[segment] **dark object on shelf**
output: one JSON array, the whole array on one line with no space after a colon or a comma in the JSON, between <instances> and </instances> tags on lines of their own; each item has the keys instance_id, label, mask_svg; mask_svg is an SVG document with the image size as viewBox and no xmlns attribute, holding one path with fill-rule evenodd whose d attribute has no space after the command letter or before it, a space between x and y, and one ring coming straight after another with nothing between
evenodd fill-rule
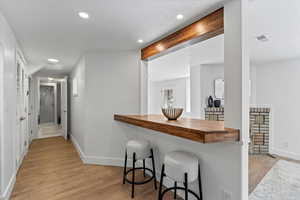
<instances>
[{"instance_id":1,"label":"dark object on shelf","mask_svg":"<svg viewBox=\"0 0 300 200\"><path fill-rule=\"evenodd\" d=\"M221 105L221 100L217 99L215 100L214 101L214 107L219 108Z\"/></svg>"},{"instance_id":2,"label":"dark object on shelf","mask_svg":"<svg viewBox=\"0 0 300 200\"><path fill-rule=\"evenodd\" d=\"M213 102L213 97L211 96L209 96L208 101L208 107L213 107L214 101Z\"/></svg>"}]
</instances>

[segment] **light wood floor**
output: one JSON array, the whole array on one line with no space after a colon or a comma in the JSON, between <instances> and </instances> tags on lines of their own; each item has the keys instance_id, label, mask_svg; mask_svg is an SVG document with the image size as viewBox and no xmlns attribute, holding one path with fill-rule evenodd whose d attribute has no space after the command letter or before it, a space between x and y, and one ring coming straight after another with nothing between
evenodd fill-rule
<instances>
[{"instance_id":1,"label":"light wood floor","mask_svg":"<svg viewBox=\"0 0 300 200\"><path fill-rule=\"evenodd\" d=\"M53 137L44 139L34 140L30 147L28 155L25 158L17 176L16 184L12 195L11 200L95 200L107 200L123 200L130 199L131 186L122 184L122 168L118 167L110 167L91 165L84 165L80 159L75 149L70 141L66 141L61 137ZM279 159L285 159L278 157L274 159L268 156L250 156L249 165L249 193L253 190L266 174ZM153 187L153 182L136 187L136 195L135 200L156 200L157 194ZM172 199L170 194L165 196L165 199ZM139 173L137 179L143 178Z\"/></svg>"},{"instance_id":2,"label":"light wood floor","mask_svg":"<svg viewBox=\"0 0 300 200\"><path fill-rule=\"evenodd\" d=\"M44 139L34 140L30 147L29 152L24 161L18 174L16 183L11 200L125 200L130 199L131 186L122 184L122 168L116 167L109 167L83 164L71 142L67 142L61 137L53 137ZM153 186L153 182L136 187L135 200L152 200L157 199L157 194ZM171 199L170 194L164 199ZM138 175L140 179L143 176Z\"/></svg>"}]
</instances>

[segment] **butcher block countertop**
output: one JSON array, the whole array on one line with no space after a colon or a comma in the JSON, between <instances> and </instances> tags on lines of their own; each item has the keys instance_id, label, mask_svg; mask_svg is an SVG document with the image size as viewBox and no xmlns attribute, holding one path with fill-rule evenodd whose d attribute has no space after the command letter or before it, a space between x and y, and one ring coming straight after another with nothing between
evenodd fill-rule
<instances>
[{"instance_id":1,"label":"butcher block countertop","mask_svg":"<svg viewBox=\"0 0 300 200\"><path fill-rule=\"evenodd\" d=\"M162 115L121 115L115 114L114 117L115 120L137 126L161 132L167 134L191 140L202 143L214 143L232 141L232 142L239 141L240 136L240 132L238 129L226 128L224 126L224 122L220 121L210 121L197 119L185 118L180 118L177 120L168 120Z\"/></svg>"}]
</instances>

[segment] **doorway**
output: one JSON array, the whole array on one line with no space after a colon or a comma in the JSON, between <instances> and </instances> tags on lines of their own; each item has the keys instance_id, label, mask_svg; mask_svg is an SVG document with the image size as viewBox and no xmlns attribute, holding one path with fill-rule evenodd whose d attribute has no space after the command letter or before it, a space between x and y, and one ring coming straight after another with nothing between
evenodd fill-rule
<instances>
[{"instance_id":1,"label":"doorway","mask_svg":"<svg viewBox=\"0 0 300 200\"><path fill-rule=\"evenodd\" d=\"M38 122L39 122L37 138L42 138L62 136L67 140L67 108L66 110L67 104L67 90L64 88L67 88L67 78L62 79L58 79L49 77L41 78L39 80L39 96L38 94L39 102L39 113Z\"/></svg>"},{"instance_id":2,"label":"doorway","mask_svg":"<svg viewBox=\"0 0 300 200\"><path fill-rule=\"evenodd\" d=\"M41 85L40 88L40 122L41 124L46 123L54 123L55 121L55 114L54 116L55 110L55 101L54 86L48 85Z\"/></svg>"}]
</instances>

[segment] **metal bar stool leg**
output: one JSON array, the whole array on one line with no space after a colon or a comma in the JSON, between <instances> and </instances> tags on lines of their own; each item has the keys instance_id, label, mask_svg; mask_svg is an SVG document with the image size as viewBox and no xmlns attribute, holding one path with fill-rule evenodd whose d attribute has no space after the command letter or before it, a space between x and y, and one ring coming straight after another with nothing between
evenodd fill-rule
<instances>
[{"instance_id":1,"label":"metal bar stool leg","mask_svg":"<svg viewBox=\"0 0 300 200\"><path fill-rule=\"evenodd\" d=\"M184 175L185 181L184 185L185 187L185 200L188 200L188 175L186 172Z\"/></svg>"},{"instance_id":2,"label":"metal bar stool leg","mask_svg":"<svg viewBox=\"0 0 300 200\"><path fill-rule=\"evenodd\" d=\"M157 190L157 186L156 173L155 162L154 155L152 147L151 150L149 151L151 151L152 165L153 169L151 170L153 170L154 184L155 190Z\"/></svg>"},{"instance_id":3,"label":"metal bar stool leg","mask_svg":"<svg viewBox=\"0 0 300 200\"><path fill-rule=\"evenodd\" d=\"M145 163L145 159L143 159L143 174L145 178L146 176Z\"/></svg>"},{"instance_id":4,"label":"metal bar stool leg","mask_svg":"<svg viewBox=\"0 0 300 200\"><path fill-rule=\"evenodd\" d=\"M161 197L163 183L163 179L165 174L164 173L165 165L163 164L162 166L161 175L159 189L158 200L162 200L162 195Z\"/></svg>"},{"instance_id":5,"label":"metal bar stool leg","mask_svg":"<svg viewBox=\"0 0 300 200\"><path fill-rule=\"evenodd\" d=\"M127 150L125 153L125 162L124 166L123 179L123 184L125 184L126 173L127 169Z\"/></svg>"},{"instance_id":6,"label":"metal bar stool leg","mask_svg":"<svg viewBox=\"0 0 300 200\"><path fill-rule=\"evenodd\" d=\"M175 180L174 187L174 199L177 199L177 182Z\"/></svg>"},{"instance_id":7,"label":"metal bar stool leg","mask_svg":"<svg viewBox=\"0 0 300 200\"><path fill-rule=\"evenodd\" d=\"M135 167L136 157L136 153L133 153L133 164L132 179L132 198L134 198L134 187L135 183L134 185L135 179Z\"/></svg>"},{"instance_id":8,"label":"metal bar stool leg","mask_svg":"<svg viewBox=\"0 0 300 200\"><path fill-rule=\"evenodd\" d=\"M203 200L202 187L201 177L200 164L198 166L198 179L199 189L200 199Z\"/></svg>"}]
</instances>

